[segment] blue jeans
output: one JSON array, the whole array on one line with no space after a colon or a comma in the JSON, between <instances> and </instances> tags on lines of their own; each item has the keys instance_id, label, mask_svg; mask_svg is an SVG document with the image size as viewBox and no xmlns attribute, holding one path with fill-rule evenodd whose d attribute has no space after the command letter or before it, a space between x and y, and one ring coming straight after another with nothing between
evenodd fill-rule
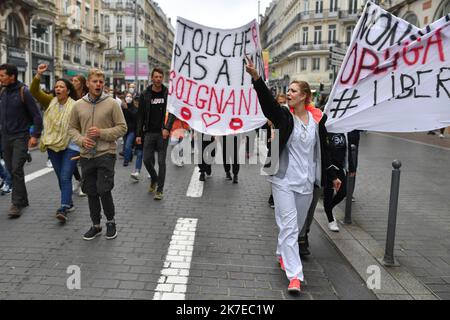
<instances>
[{"instance_id":1,"label":"blue jeans","mask_svg":"<svg viewBox=\"0 0 450 320\"><path fill-rule=\"evenodd\" d=\"M4 183L5 183L10 186L12 186L12 179L10 174L6 168L0 163L0 178L3 179Z\"/></svg>"},{"instance_id":2,"label":"blue jeans","mask_svg":"<svg viewBox=\"0 0 450 320\"><path fill-rule=\"evenodd\" d=\"M54 170L57 176L60 189L61 193L61 206L70 207L72 204L72 176L76 165L76 161L72 161L71 158L80 154L76 150L66 149L59 152L55 152L51 150L48 150L48 155L51 161Z\"/></svg>"},{"instance_id":3,"label":"blue jeans","mask_svg":"<svg viewBox=\"0 0 450 320\"><path fill-rule=\"evenodd\" d=\"M135 139L135 132L130 132L125 136L124 137L124 161L126 162L130 162L132 158L132 152Z\"/></svg>"},{"instance_id":4,"label":"blue jeans","mask_svg":"<svg viewBox=\"0 0 450 320\"><path fill-rule=\"evenodd\" d=\"M143 150L141 149L136 149L136 158L135 169L140 172L142 167L143 157Z\"/></svg>"}]
</instances>

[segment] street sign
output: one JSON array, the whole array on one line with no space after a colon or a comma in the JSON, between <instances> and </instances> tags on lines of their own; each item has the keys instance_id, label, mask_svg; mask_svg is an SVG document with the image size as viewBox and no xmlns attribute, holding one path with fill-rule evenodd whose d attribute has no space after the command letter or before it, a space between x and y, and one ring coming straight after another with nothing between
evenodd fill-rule
<instances>
[{"instance_id":1,"label":"street sign","mask_svg":"<svg viewBox=\"0 0 450 320\"><path fill-rule=\"evenodd\" d=\"M345 56L345 55L347 51L346 49L340 48L334 46L330 48L331 52L332 52L343 55Z\"/></svg>"},{"instance_id":2,"label":"street sign","mask_svg":"<svg viewBox=\"0 0 450 320\"><path fill-rule=\"evenodd\" d=\"M344 58L344 56L339 54L337 54L333 52L330 53L330 58L336 60L340 61L342 62Z\"/></svg>"},{"instance_id":3,"label":"street sign","mask_svg":"<svg viewBox=\"0 0 450 320\"><path fill-rule=\"evenodd\" d=\"M339 60L331 59L330 62L331 65L334 65L340 67L343 61L341 60Z\"/></svg>"}]
</instances>

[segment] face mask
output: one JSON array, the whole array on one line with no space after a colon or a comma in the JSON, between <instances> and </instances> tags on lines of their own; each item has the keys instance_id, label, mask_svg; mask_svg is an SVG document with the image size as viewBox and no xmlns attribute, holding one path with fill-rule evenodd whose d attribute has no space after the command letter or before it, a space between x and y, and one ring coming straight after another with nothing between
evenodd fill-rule
<instances>
[{"instance_id":1,"label":"face mask","mask_svg":"<svg viewBox=\"0 0 450 320\"><path fill-rule=\"evenodd\" d=\"M131 97L126 97L125 100L127 104L128 102L128 104L132 102L133 100L133 98Z\"/></svg>"},{"instance_id":2,"label":"face mask","mask_svg":"<svg viewBox=\"0 0 450 320\"><path fill-rule=\"evenodd\" d=\"M129 91L129 93L133 94L135 91L135 89L134 88L130 88Z\"/></svg>"}]
</instances>

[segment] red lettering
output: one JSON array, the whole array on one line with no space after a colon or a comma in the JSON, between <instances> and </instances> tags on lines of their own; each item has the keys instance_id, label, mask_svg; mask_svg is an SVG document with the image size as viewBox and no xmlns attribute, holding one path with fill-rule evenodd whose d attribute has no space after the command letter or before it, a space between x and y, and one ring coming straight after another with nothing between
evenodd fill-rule
<instances>
[{"instance_id":1,"label":"red lettering","mask_svg":"<svg viewBox=\"0 0 450 320\"><path fill-rule=\"evenodd\" d=\"M247 112L247 114L248 116L250 112L251 102L251 88L249 91L248 100L248 104L247 102L245 94L243 89L241 89L240 92L240 98L239 115L243 114L242 113L242 106L244 106Z\"/></svg>"},{"instance_id":2,"label":"red lettering","mask_svg":"<svg viewBox=\"0 0 450 320\"><path fill-rule=\"evenodd\" d=\"M204 85L200 85L197 91L196 100L196 105L198 109L204 109L208 101L207 99L199 99L199 96L202 89L205 89L206 91L206 95L209 95L209 90L208 86ZM199 103L200 101L200 105Z\"/></svg>"},{"instance_id":3,"label":"red lettering","mask_svg":"<svg viewBox=\"0 0 450 320\"><path fill-rule=\"evenodd\" d=\"M232 114L235 115L235 94L234 90L232 90L222 110L221 111L222 114L226 112L225 111L228 105L232 106Z\"/></svg>"},{"instance_id":4,"label":"red lettering","mask_svg":"<svg viewBox=\"0 0 450 320\"><path fill-rule=\"evenodd\" d=\"M181 100L183 96L184 92L185 82L184 78L181 76L180 76L177 81L176 86L176 95L177 99ZM180 90L180 83L182 83L181 89L181 93Z\"/></svg>"},{"instance_id":5,"label":"red lettering","mask_svg":"<svg viewBox=\"0 0 450 320\"><path fill-rule=\"evenodd\" d=\"M185 100L183 102L190 106L191 106L193 105L189 102L192 88L193 84L197 84L198 83L194 81L189 79L186 79L186 82L190 84L189 85L188 93Z\"/></svg>"},{"instance_id":6,"label":"red lettering","mask_svg":"<svg viewBox=\"0 0 450 320\"><path fill-rule=\"evenodd\" d=\"M341 76L340 80L341 84L346 84L350 81L353 76L355 69L355 68L357 61L357 51L358 47L357 43L355 43L353 49L352 47L351 53L349 57L345 63ZM354 55L352 67L351 72L349 76L345 81L343 78L344 74L347 69L347 67L352 55Z\"/></svg>"},{"instance_id":7,"label":"red lettering","mask_svg":"<svg viewBox=\"0 0 450 320\"><path fill-rule=\"evenodd\" d=\"M419 46L408 50L407 45L408 47L409 42L406 42L404 47L403 50L403 59L406 64L410 66L413 65L415 65L418 61L420 57L420 50L423 49L423 46ZM412 61L408 59L407 55L409 52L413 52L414 56L414 58ZM416 40L419 42L422 40L419 38Z\"/></svg>"},{"instance_id":8,"label":"red lettering","mask_svg":"<svg viewBox=\"0 0 450 320\"><path fill-rule=\"evenodd\" d=\"M176 75L175 71L171 71L169 75L169 88L168 95L172 95L174 89L173 88L173 79L177 78L176 77Z\"/></svg>"},{"instance_id":9,"label":"red lettering","mask_svg":"<svg viewBox=\"0 0 450 320\"><path fill-rule=\"evenodd\" d=\"M211 107L213 102L213 96L215 101L217 113L219 113L220 114L222 109L223 99L224 89L221 90L220 100L220 102L216 92L216 91L214 87L213 88L212 86L211 91L210 99L208 107L208 111L211 111Z\"/></svg>"},{"instance_id":10,"label":"red lettering","mask_svg":"<svg viewBox=\"0 0 450 320\"><path fill-rule=\"evenodd\" d=\"M369 49L365 48L363 48L361 55L361 57L357 69L353 83L354 84L355 84L359 81L361 74L362 69L366 70L376 70L377 67L379 63L379 60L376 54ZM374 61L370 64L365 64L365 60L366 55L370 56L372 57Z\"/></svg>"},{"instance_id":11,"label":"red lettering","mask_svg":"<svg viewBox=\"0 0 450 320\"><path fill-rule=\"evenodd\" d=\"M441 62L445 61L444 53L442 43L441 33L441 29L440 28L436 30L436 31L428 40L426 45L425 52L422 62L423 66L427 62L428 52L431 46L437 44L438 48L439 57ZM436 40L433 40L434 36L436 36Z\"/></svg>"}]
</instances>

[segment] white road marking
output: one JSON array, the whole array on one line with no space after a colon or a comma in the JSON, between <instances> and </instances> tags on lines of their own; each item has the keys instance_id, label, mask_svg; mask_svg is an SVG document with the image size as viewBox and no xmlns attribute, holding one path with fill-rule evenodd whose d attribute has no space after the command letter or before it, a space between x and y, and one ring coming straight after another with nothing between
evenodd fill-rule
<instances>
[{"instance_id":1,"label":"white road marking","mask_svg":"<svg viewBox=\"0 0 450 320\"><path fill-rule=\"evenodd\" d=\"M161 275L156 288L153 300L185 300L185 296L187 289L188 280L195 239L195 235L198 219L188 218L179 218L175 227L168 250L164 264L164 267L161 271Z\"/></svg>"},{"instance_id":2,"label":"white road marking","mask_svg":"<svg viewBox=\"0 0 450 320\"><path fill-rule=\"evenodd\" d=\"M195 168L192 176L190 182L186 195L187 197L191 197L196 198L202 197L204 183L201 181L199 181L200 173L200 169L196 166Z\"/></svg>"},{"instance_id":3,"label":"white road marking","mask_svg":"<svg viewBox=\"0 0 450 320\"><path fill-rule=\"evenodd\" d=\"M40 177L49 173L53 171L53 168L45 168L38 171L37 171L25 176L25 183L29 182Z\"/></svg>"}]
</instances>

